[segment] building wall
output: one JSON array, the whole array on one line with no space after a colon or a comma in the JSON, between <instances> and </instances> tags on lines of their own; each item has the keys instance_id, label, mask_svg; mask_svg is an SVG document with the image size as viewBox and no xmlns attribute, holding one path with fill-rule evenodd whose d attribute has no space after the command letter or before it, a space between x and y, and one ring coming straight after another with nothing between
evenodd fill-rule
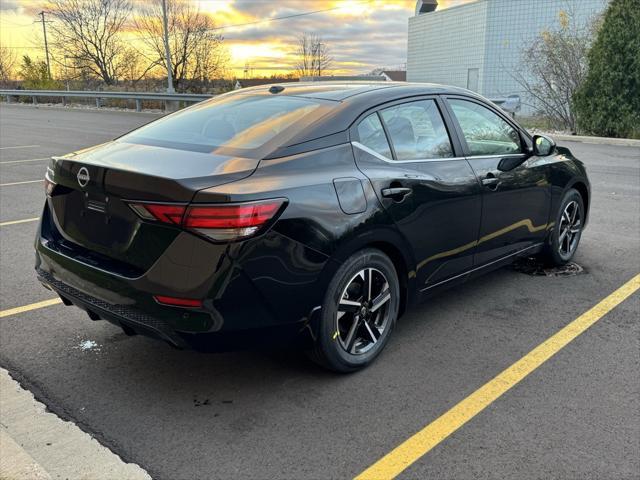
<instances>
[{"instance_id":1,"label":"building wall","mask_svg":"<svg viewBox=\"0 0 640 480\"><path fill-rule=\"evenodd\" d=\"M467 88L468 69L478 69L478 89L482 88L482 74L484 66L486 17L488 8L487 2L483 0L475 3L454 7L449 9L416 16L409 19L409 31L407 69L407 81L440 83Z\"/></svg>"},{"instance_id":2,"label":"building wall","mask_svg":"<svg viewBox=\"0 0 640 480\"><path fill-rule=\"evenodd\" d=\"M503 97L516 94L521 96L524 114L534 113L525 93L514 77L514 72L522 72L523 52L542 31L559 27L560 11L571 13L578 24L584 24L606 8L609 0L477 0L476 2L409 18L407 80L412 81L442 83L468 88L467 79L469 69L478 69L479 79L476 91L488 97Z\"/></svg>"},{"instance_id":3,"label":"building wall","mask_svg":"<svg viewBox=\"0 0 640 480\"><path fill-rule=\"evenodd\" d=\"M485 44L485 62L482 94L489 97L500 97L516 94L520 95L524 103L531 103L525 100L526 94L513 76L515 72L520 72L527 59L523 57L523 51L530 46L543 31L558 28L560 24L560 13L564 11L572 15L576 25L585 25L596 15L606 8L609 0L537 0L533 2L514 0L488 0L487 26ZM525 110L532 110L525 105Z\"/></svg>"}]
</instances>

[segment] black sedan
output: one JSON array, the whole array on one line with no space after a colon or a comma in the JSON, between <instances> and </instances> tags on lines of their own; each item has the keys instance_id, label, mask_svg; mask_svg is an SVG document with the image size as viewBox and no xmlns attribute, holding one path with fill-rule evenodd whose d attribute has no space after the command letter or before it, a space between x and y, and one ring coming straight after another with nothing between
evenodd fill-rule
<instances>
[{"instance_id":1,"label":"black sedan","mask_svg":"<svg viewBox=\"0 0 640 480\"><path fill-rule=\"evenodd\" d=\"M163 118L108 143L51 159L45 182L47 197L36 242L36 272L41 282L59 295L65 304L83 308L92 320L105 319L121 327L126 333L153 336L176 346L205 350L224 350L282 343L304 347L317 362L336 371L354 371L370 363L384 348L399 316L415 302L439 290L511 262L521 256L542 255L551 263L564 264L574 255L587 220L591 191L583 163L545 136L532 136L495 105L467 90L436 85L397 83L353 84L324 83L288 84L241 90L196 105Z\"/></svg>"}]
</instances>

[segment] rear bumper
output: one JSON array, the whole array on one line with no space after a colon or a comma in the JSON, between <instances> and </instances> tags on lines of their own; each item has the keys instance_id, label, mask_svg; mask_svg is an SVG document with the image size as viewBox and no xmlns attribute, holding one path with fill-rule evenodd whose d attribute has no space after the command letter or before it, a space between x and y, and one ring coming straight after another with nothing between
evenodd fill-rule
<instances>
[{"instance_id":1,"label":"rear bumper","mask_svg":"<svg viewBox=\"0 0 640 480\"><path fill-rule=\"evenodd\" d=\"M126 333L136 333L160 339L178 348L194 348L200 350L222 350L261 346L268 343L295 341L311 332L311 312L321 304L325 289L321 284L322 271L329 258L275 232L269 232L262 237L247 242L228 245L215 245L188 233L181 233L148 271L136 276L106 270L99 260L82 251L78 254L56 238L46 207L36 240L36 273L42 283L60 295L66 303L75 305L88 312L92 318L102 318L122 327ZM203 308L192 309L160 305L154 300L153 295L203 299Z\"/></svg>"}]
</instances>

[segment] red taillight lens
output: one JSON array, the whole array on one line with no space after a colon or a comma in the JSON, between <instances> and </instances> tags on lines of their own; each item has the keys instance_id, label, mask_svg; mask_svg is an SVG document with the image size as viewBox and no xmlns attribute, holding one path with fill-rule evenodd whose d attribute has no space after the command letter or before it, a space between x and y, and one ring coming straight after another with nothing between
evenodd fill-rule
<instances>
[{"instance_id":1,"label":"red taillight lens","mask_svg":"<svg viewBox=\"0 0 640 480\"><path fill-rule=\"evenodd\" d=\"M177 225L181 225L186 206L182 205L160 204L131 204L131 208L141 217L150 220L157 220L166 223Z\"/></svg>"},{"instance_id":2,"label":"red taillight lens","mask_svg":"<svg viewBox=\"0 0 640 480\"><path fill-rule=\"evenodd\" d=\"M202 300L194 299L189 299L158 295L153 297L158 303L171 306L175 306L189 308L199 308L203 306Z\"/></svg>"},{"instance_id":3,"label":"red taillight lens","mask_svg":"<svg viewBox=\"0 0 640 480\"><path fill-rule=\"evenodd\" d=\"M190 206L187 211L184 221L184 226L188 228L241 228L261 226L272 218L277 212L282 204L282 201L272 201L274 202L248 204L244 205L198 206Z\"/></svg>"},{"instance_id":4,"label":"red taillight lens","mask_svg":"<svg viewBox=\"0 0 640 480\"><path fill-rule=\"evenodd\" d=\"M148 220L155 220L181 226L187 229L194 230L215 240L222 241L235 240L247 237L255 234L275 217L281 209L285 201L284 199L276 199L232 205L227 204L213 205L193 205L188 206L160 204L130 204L131 208L141 217Z\"/></svg>"}]
</instances>

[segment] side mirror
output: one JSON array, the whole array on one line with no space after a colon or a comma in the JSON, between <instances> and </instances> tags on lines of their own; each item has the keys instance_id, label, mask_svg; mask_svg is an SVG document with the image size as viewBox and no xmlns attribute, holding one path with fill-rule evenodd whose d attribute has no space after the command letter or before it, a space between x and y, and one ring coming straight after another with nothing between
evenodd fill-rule
<instances>
[{"instance_id":1,"label":"side mirror","mask_svg":"<svg viewBox=\"0 0 640 480\"><path fill-rule=\"evenodd\" d=\"M556 143L550 138L546 136L542 135L534 135L533 140L533 154L537 156L546 156L551 155L554 151L556 147Z\"/></svg>"}]
</instances>

